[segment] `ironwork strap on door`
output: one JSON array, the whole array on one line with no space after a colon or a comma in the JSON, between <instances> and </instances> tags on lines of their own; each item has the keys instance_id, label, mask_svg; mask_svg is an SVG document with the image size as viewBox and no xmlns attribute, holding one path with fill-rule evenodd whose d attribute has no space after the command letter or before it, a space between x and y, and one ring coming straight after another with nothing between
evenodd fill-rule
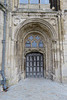
<instances>
[{"instance_id":1,"label":"ironwork strap on door","mask_svg":"<svg viewBox=\"0 0 67 100\"><path fill-rule=\"evenodd\" d=\"M26 55L26 77L43 77L44 75L44 70L43 59L43 55L40 53L30 53Z\"/></svg>"}]
</instances>

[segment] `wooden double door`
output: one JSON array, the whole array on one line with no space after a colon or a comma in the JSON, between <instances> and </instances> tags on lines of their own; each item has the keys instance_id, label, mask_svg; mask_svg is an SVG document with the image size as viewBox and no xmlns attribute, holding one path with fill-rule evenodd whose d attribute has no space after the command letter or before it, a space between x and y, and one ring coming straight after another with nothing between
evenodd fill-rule
<instances>
[{"instance_id":1,"label":"wooden double door","mask_svg":"<svg viewBox=\"0 0 67 100\"><path fill-rule=\"evenodd\" d=\"M26 72L26 77L44 77L44 63L43 54L39 53L30 53L26 55L26 60L25 64Z\"/></svg>"}]
</instances>

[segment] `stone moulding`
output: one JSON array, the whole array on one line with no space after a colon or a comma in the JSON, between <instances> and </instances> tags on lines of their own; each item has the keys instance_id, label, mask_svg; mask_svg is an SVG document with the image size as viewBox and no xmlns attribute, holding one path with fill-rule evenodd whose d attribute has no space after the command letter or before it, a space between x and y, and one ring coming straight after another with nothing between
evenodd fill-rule
<instances>
[{"instance_id":1,"label":"stone moulding","mask_svg":"<svg viewBox=\"0 0 67 100\"><path fill-rule=\"evenodd\" d=\"M50 32L52 40L53 40L57 41L56 40L57 35L55 30L51 24L43 19L39 18L30 18L32 19L28 19L18 25L15 32L15 39L17 39L17 35L21 32L19 32L21 28L22 30L23 26L24 28L26 24L27 25L31 23L38 23L43 25L44 29L47 28Z\"/></svg>"}]
</instances>

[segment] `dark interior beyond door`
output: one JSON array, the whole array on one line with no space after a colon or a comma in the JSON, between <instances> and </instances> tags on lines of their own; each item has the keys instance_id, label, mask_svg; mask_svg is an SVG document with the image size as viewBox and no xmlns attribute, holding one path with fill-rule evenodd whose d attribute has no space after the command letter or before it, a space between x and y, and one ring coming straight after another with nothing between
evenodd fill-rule
<instances>
[{"instance_id":1,"label":"dark interior beyond door","mask_svg":"<svg viewBox=\"0 0 67 100\"><path fill-rule=\"evenodd\" d=\"M44 77L44 67L43 54L39 53L30 53L26 55L26 63L25 61L26 65L25 63L26 67L25 65L26 71L26 77Z\"/></svg>"}]
</instances>

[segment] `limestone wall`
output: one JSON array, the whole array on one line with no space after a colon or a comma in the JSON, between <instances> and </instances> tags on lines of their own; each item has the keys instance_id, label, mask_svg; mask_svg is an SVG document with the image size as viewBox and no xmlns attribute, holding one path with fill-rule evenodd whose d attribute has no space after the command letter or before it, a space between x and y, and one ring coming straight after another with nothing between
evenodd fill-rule
<instances>
[{"instance_id":1,"label":"limestone wall","mask_svg":"<svg viewBox=\"0 0 67 100\"><path fill-rule=\"evenodd\" d=\"M3 21L4 21L3 17L3 13L0 9L0 68L1 70L2 60L2 46L3 34Z\"/></svg>"},{"instance_id":2,"label":"limestone wall","mask_svg":"<svg viewBox=\"0 0 67 100\"><path fill-rule=\"evenodd\" d=\"M63 10L67 9L67 0L61 0L61 4L62 10Z\"/></svg>"},{"instance_id":3,"label":"limestone wall","mask_svg":"<svg viewBox=\"0 0 67 100\"><path fill-rule=\"evenodd\" d=\"M67 13L66 11L63 15L63 28L64 26L63 31L63 35L64 33L63 40L63 47L64 59L62 66L62 69L63 81L67 81ZM67 5L67 2L66 3ZM65 7L65 9L66 9L66 8Z\"/></svg>"},{"instance_id":4,"label":"limestone wall","mask_svg":"<svg viewBox=\"0 0 67 100\"><path fill-rule=\"evenodd\" d=\"M54 57L53 61L54 61L54 64L55 66L54 66L54 69L53 69L55 73L55 79L54 80L59 80L60 77L60 72L59 71L60 69L59 69L59 63L60 63L60 60L59 59L60 57L59 56L58 53L59 53L59 50L58 50L58 52L56 52L56 49L59 49L59 46L58 45L59 45L59 42L58 42L58 21L57 21L58 19L57 19L56 15L57 16L57 13L53 12L52 13L50 12L49 14L47 11L46 13L43 12L43 13L40 12L39 13L36 11L36 13L33 13L31 11L28 13L27 11L25 14L24 12L21 11L21 12L17 12L15 13L14 12L8 15L9 17L8 18L9 20L8 20L8 28L9 30L7 30L8 31L8 36L7 36L7 48L6 48L6 53L7 55L6 56L7 59L6 59L6 73L9 73L5 75L7 76L8 79L8 75L11 76L9 78L10 79L10 84L15 83L17 81L17 79L19 79L19 75L21 75L21 73L22 71L19 72L19 70L18 70L21 66L20 66L20 60L23 62L24 57L22 56L21 59L18 59L18 61L16 59L17 56L15 54L16 51L15 51L16 47L15 47L16 38L15 37L16 37L16 31L19 27L21 25L21 23L23 23L25 20L30 20L31 18L39 18L47 21L47 22L49 22L53 27L55 30L57 34L57 37L56 38L57 38L57 44L53 44L53 52L54 52L54 56L56 55L56 57ZM49 68L50 70L51 68L48 67L52 67L51 65L50 66L47 66L47 69ZM49 74L50 72L47 70L47 74ZM19 58L20 58L20 55L18 55ZM48 54L50 54L50 50ZM21 44L21 47L23 44ZM21 76L24 77L24 75ZM52 64L50 61L49 62ZM17 53L19 52L17 51ZM23 12L21 13L21 12ZM43 16L41 17L41 16ZM20 35L20 33L19 34ZM57 46L57 48L56 47ZM20 50L18 49L18 50ZM8 51L8 50L10 50ZM23 52L24 53L24 51ZM57 67L55 68L55 67ZM24 69L22 68L22 69ZM8 46L9 45L9 46ZM18 45L17 45L18 46ZM55 46L54 46L55 45ZM21 54L21 53L20 53ZM24 70L23 70L24 71ZM23 73L24 74L24 73Z\"/></svg>"},{"instance_id":5,"label":"limestone wall","mask_svg":"<svg viewBox=\"0 0 67 100\"><path fill-rule=\"evenodd\" d=\"M3 34L3 19L4 21L3 17L3 13L0 9L0 69L1 71L2 61L2 46ZM0 81L1 79L1 74L0 76Z\"/></svg>"},{"instance_id":6,"label":"limestone wall","mask_svg":"<svg viewBox=\"0 0 67 100\"><path fill-rule=\"evenodd\" d=\"M61 59L62 63L61 62L62 68L62 78L63 82L67 82L67 0L60 0L60 4L61 8L62 11L60 12L62 13L61 18L61 31L62 37L61 35L62 41L61 39L62 42L62 46L63 44L62 49L62 54L60 55L62 55Z\"/></svg>"},{"instance_id":7,"label":"limestone wall","mask_svg":"<svg viewBox=\"0 0 67 100\"><path fill-rule=\"evenodd\" d=\"M33 18L34 19L36 18L45 20L46 21L50 24L51 24L54 29L56 32L56 37L53 37L57 40L56 41L52 41L52 49L51 47L52 54L52 62L49 61L46 63L50 62L51 65L46 67L48 68L47 69L53 66L52 73L51 72L47 72L47 74L51 74L53 75L53 79L59 81L61 77L63 82L66 81L67 83L67 12L63 10L67 9L67 1L65 0L61 0L61 7L62 11L58 12L60 11L56 12L51 10L47 11L43 9L44 10L40 10L38 9L34 11L33 9L31 10L27 10L27 11L23 9L22 10L22 5L17 6L18 1L14 0L16 1L7 0L7 2L9 6L9 8L10 8L8 13L7 14L7 23L6 34L7 32L6 37L6 50L5 67L5 72L7 80L9 80L9 85L14 84L18 81L20 76L23 77L24 77L24 73L22 73L23 69L23 67L21 72L20 68L21 70L21 66L20 59L22 63L23 62L24 56L22 56L20 57L21 53L17 54L16 49L18 48L19 51L19 46L22 47L20 46L24 45L21 40L20 42L21 42L20 44L16 39L16 30L17 32L21 24L22 23L27 20L28 21ZM3 13L4 12L0 11L0 16L1 14L0 21L0 68L1 66L2 62L1 58L2 60L2 47L3 31ZM49 55L51 52L48 50L49 54L48 52ZM16 56L16 54L18 55L20 56ZM19 58L18 60L15 59ZM18 31L21 32L21 31L22 30ZM47 59L49 58L48 56ZM12 11L13 9L13 13ZM18 43L19 45L17 45ZM23 52L24 54L24 51Z\"/></svg>"}]
</instances>

